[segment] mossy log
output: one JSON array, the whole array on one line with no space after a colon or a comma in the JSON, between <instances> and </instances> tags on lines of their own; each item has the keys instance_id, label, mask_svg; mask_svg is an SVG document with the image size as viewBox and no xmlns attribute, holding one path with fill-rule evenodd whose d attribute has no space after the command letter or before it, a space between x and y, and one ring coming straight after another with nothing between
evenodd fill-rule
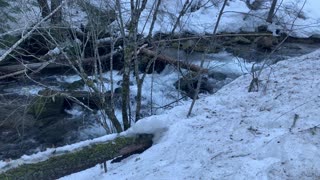
<instances>
[{"instance_id":1,"label":"mossy log","mask_svg":"<svg viewBox=\"0 0 320 180\"><path fill-rule=\"evenodd\" d=\"M116 157L123 156L127 156L134 153L141 152L151 147L152 143L152 135L146 134L138 135L132 137L119 137L114 140L110 141L106 143L96 144L82 149L78 151L57 156L52 157L45 161L33 164L25 164L13 169L11 169L1 174L0 175L0 179L9 180L34 180L32 179L43 180L56 179L67 175L87 169L96 165L96 164L103 163Z\"/></svg>"},{"instance_id":2,"label":"mossy log","mask_svg":"<svg viewBox=\"0 0 320 180\"><path fill-rule=\"evenodd\" d=\"M24 64L6 65L0 66L0 72L4 74L12 73L24 70L26 69L38 72L39 71L43 69L50 69L65 68L70 67L70 63L67 62L66 59L62 58L56 62L42 62L36 63ZM107 54L99 57L102 62L106 62L110 60L110 56L112 55L115 56L119 54L118 50L117 52ZM95 57L89 57L91 58L86 58L82 60L81 64L85 66L88 65L92 65L93 63L96 59Z\"/></svg>"}]
</instances>

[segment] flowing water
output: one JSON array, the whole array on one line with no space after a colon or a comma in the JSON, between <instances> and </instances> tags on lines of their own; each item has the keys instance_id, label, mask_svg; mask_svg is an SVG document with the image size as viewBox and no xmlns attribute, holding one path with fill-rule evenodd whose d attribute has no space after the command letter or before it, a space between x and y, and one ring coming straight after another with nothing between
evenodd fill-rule
<instances>
[{"instance_id":1,"label":"flowing water","mask_svg":"<svg viewBox=\"0 0 320 180\"><path fill-rule=\"evenodd\" d=\"M57 90L64 90L62 84L66 84L71 83L80 79L78 75L48 75L44 74L41 78L37 78L37 84L27 79L12 83L0 84L1 88L0 92L1 104L6 105L0 107L0 148L0 160L11 158L17 158L24 154L28 154L54 146L59 146L72 143L83 140L97 137L105 134L104 130L97 122L95 116L88 112L78 105L73 105L70 109L65 109L63 113L52 118L60 122L52 125L51 129L46 132L42 131L41 126L33 126L39 122L28 115L27 108L28 103L32 102L32 98L41 90L44 89L43 84ZM212 76L207 76L209 83L215 84L213 93L237 77L250 72L253 63L260 63L270 55L251 49L245 49L236 56L225 51L215 54L194 53L190 54L176 49L167 49L162 53L178 60L181 60L200 65L200 61L204 60L204 68L207 68ZM142 102L143 106L142 114L145 116L161 113L167 108L172 107L180 103L175 101L183 96L182 92L178 92L174 86L175 82L182 77L182 74L187 74L186 70L177 71L175 67L167 65L165 69L159 74L148 74L144 82L143 91L143 98ZM319 44L306 44L288 43L270 57L274 62L309 53L320 47ZM121 76L118 72L114 71L115 88L117 88L121 82ZM106 89L110 89L110 72L106 72L104 75ZM134 102L134 95L138 91L133 80L131 88L132 100ZM82 86L79 90L87 91L88 87ZM221 76L222 73L226 78L218 79L216 75ZM116 112L120 117L120 109ZM130 77L134 80L136 78Z\"/></svg>"}]
</instances>

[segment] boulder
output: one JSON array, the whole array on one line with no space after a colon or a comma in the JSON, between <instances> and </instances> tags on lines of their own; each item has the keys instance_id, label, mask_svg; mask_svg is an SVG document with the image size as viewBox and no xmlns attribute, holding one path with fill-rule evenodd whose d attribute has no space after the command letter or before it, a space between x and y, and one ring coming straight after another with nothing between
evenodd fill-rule
<instances>
[{"instance_id":1,"label":"boulder","mask_svg":"<svg viewBox=\"0 0 320 180\"><path fill-rule=\"evenodd\" d=\"M208 76L211 78L212 78L219 81L225 80L227 77L227 75L220 72L210 72Z\"/></svg>"},{"instance_id":2,"label":"boulder","mask_svg":"<svg viewBox=\"0 0 320 180\"><path fill-rule=\"evenodd\" d=\"M162 61L156 60L153 62L147 72L146 71L146 69L150 60L151 62L153 59L152 57L144 56L140 56L138 57L139 59L139 70L141 73L147 73L149 74L153 72L153 70L157 72L157 73L161 73L164 69L166 67L166 63Z\"/></svg>"},{"instance_id":3,"label":"boulder","mask_svg":"<svg viewBox=\"0 0 320 180\"><path fill-rule=\"evenodd\" d=\"M71 83L62 83L61 86L62 88L68 91L72 91L77 90L83 88L85 84L83 80L79 80L75 81Z\"/></svg>"},{"instance_id":4,"label":"boulder","mask_svg":"<svg viewBox=\"0 0 320 180\"><path fill-rule=\"evenodd\" d=\"M258 49L267 50L271 50L278 42L277 43L277 38L272 36L261 36L263 37L259 37L255 39L255 42Z\"/></svg>"},{"instance_id":5,"label":"boulder","mask_svg":"<svg viewBox=\"0 0 320 180\"><path fill-rule=\"evenodd\" d=\"M268 25L261 25L256 28L256 32L258 32L263 33L268 32Z\"/></svg>"},{"instance_id":6,"label":"boulder","mask_svg":"<svg viewBox=\"0 0 320 180\"><path fill-rule=\"evenodd\" d=\"M39 92L39 96L35 97L33 101L29 106L28 109L28 113L34 116L34 118L38 119L42 119L47 117L60 115L60 114L64 112L64 104L65 98L58 93L54 91L47 89L46 89Z\"/></svg>"},{"instance_id":7,"label":"boulder","mask_svg":"<svg viewBox=\"0 0 320 180\"><path fill-rule=\"evenodd\" d=\"M188 97L193 98L195 94L198 81L198 77L197 73L189 73L174 83L174 87L175 85L176 89L179 89L185 92ZM202 77L199 94L200 93L213 93L214 86L213 85L208 79L207 77Z\"/></svg>"}]
</instances>

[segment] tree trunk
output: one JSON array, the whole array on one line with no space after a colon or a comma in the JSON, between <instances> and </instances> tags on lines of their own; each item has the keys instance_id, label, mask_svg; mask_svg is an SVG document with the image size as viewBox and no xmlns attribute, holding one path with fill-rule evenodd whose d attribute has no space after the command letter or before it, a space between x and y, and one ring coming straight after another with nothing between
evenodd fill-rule
<instances>
[{"instance_id":1,"label":"tree trunk","mask_svg":"<svg viewBox=\"0 0 320 180\"><path fill-rule=\"evenodd\" d=\"M188 112L187 117L190 117L191 114L197 98L200 91L201 82L202 78L202 74L203 73L199 72L198 77L197 86L194 95L193 99ZM215 43L214 46L216 46L216 36L217 30L222 16L226 5L227 5L228 0L224 0L223 4L220 10L216 23L213 31L213 35L212 42ZM204 64L204 59L202 59L201 63L200 68L202 68Z\"/></svg>"},{"instance_id":2,"label":"tree trunk","mask_svg":"<svg viewBox=\"0 0 320 180\"><path fill-rule=\"evenodd\" d=\"M269 11L268 16L266 21L270 23L272 23L274 15L275 9L277 2L277 0L273 0Z\"/></svg>"},{"instance_id":3,"label":"tree trunk","mask_svg":"<svg viewBox=\"0 0 320 180\"><path fill-rule=\"evenodd\" d=\"M60 8L57 12L52 15L51 19L51 23L55 25L57 24L61 24L62 20L62 8ZM52 12L54 10L61 5L62 1L63 0L51 0L51 8Z\"/></svg>"},{"instance_id":4,"label":"tree trunk","mask_svg":"<svg viewBox=\"0 0 320 180\"><path fill-rule=\"evenodd\" d=\"M119 137L114 140L104 143L94 145L86 147L78 151L56 156L52 157L45 161L40 162L33 164L24 164L16 168L12 169L0 174L0 179L9 180L29 180L33 179L42 180L55 179L77 172L87 169L96 165L96 164L103 163L116 157L121 156L124 158L136 153L140 153L152 146L152 140L153 136L148 134L138 135L134 137Z\"/></svg>"},{"instance_id":5,"label":"tree trunk","mask_svg":"<svg viewBox=\"0 0 320 180\"><path fill-rule=\"evenodd\" d=\"M65 68L70 67L70 64L65 62L64 59L60 59L59 62L42 62L38 63L22 64L12 65L0 66L0 72L3 74L12 73L20 71L27 69L28 70L36 71L47 68L48 69L62 68L65 67ZM95 60L95 58L86 58L81 62L84 66L91 65L92 65ZM113 56L120 52L114 52L112 53L111 53L100 57L101 62L105 62L109 60L111 55L112 54Z\"/></svg>"},{"instance_id":6,"label":"tree trunk","mask_svg":"<svg viewBox=\"0 0 320 180\"><path fill-rule=\"evenodd\" d=\"M130 71L132 55L133 49L132 45L125 47L124 56L124 68L122 86L122 117L124 128L124 130L127 130L130 126L130 119L128 111L129 107L130 100L129 95L130 97Z\"/></svg>"},{"instance_id":7,"label":"tree trunk","mask_svg":"<svg viewBox=\"0 0 320 180\"><path fill-rule=\"evenodd\" d=\"M37 1L39 5L39 7L41 11L42 18L43 18L49 15L50 11L50 10L47 0L37 0Z\"/></svg>"}]
</instances>

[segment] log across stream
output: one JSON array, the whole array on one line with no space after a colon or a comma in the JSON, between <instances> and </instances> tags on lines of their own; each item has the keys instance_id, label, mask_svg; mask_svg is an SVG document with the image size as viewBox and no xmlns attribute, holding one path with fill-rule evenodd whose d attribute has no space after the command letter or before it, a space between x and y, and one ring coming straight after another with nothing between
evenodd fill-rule
<instances>
[{"instance_id":1,"label":"log across stream","mask_svg":"<svg viewBox=\"0 0 320 180\"><path fill-rule=\"evenodd\" d=\"M122 136L110 141L104 143L96 144L82 149L77 151L64 154L52 157L47 160L41 162L30 164L24 164L15 168L6 171L0 174L0 179L13 180L33 180L31 179L44 180L55 179L77 172L87 169L96 165L100 163L104 163L109 160L119 157L127 157L133 154L141 153L147 149L152 146L152 141L153 135L147 134L140 134L135 136L127 137Z\"/></svg>"}]
</instances>

